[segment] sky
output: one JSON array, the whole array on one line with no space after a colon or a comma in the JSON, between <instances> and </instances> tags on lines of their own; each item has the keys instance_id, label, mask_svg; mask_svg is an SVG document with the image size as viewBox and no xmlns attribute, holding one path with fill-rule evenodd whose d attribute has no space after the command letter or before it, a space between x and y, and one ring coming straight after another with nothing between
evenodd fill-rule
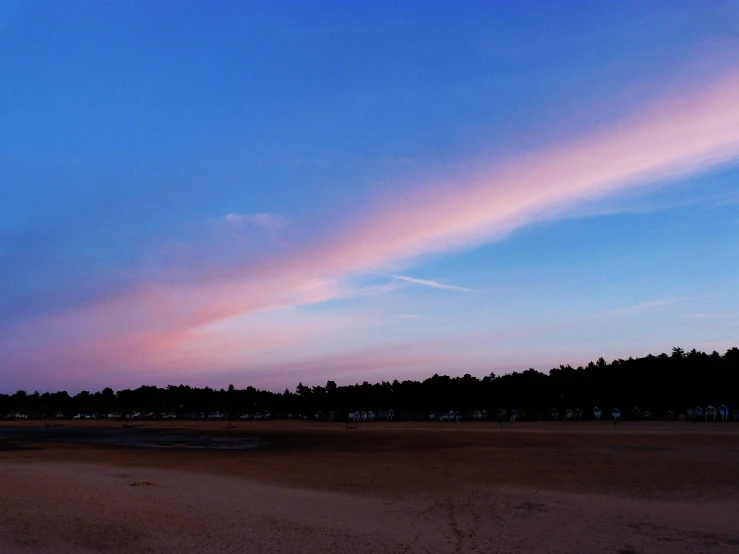
<instances>
[{"instance_id":1,"label":"sky","mask_svg":"<svg viewBox=\"0 0 739 554\"><path fill-rule=\"evenodd\" d=\"M424 379L434 373L486 375L655 354L677 347L721 352L739 344L739 1L473 2L402 1L352 2L44 2L0 1L0 391L121 388L174 384L292 389L298 384Z\"/></svg>"}]
</instances>

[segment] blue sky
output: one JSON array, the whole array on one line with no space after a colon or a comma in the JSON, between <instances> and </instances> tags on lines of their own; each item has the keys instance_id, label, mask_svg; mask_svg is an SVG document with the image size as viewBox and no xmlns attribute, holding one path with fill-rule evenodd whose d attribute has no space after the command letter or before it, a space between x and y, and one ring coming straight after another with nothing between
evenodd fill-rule
<instances>
[{"instance_id":1,"label":"blue sky","mask_svg":"<svg viewBox=\"0 0 739 554\"><path fill-rule=\"evenodd\" d=\"M735 2L398 2L42 3L0 2L0 372L4 389L71 389L177 383L291 388L299 381L314 383L424 377L434 372L483 374L654 353L676 346L722 351L739 342L739 186L739 95L739 4Z\"/></svg>"}]
</instances>

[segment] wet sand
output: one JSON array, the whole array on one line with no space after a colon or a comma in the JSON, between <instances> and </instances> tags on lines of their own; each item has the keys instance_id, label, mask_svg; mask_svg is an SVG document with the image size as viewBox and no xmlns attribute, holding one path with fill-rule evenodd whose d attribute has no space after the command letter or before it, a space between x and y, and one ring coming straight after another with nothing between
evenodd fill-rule
<instances>
[{"instance_id":1,"label":"wet sand","mask_svg":"<svg viewBox=\"0 0 739 554\"><path fill-rule=\"evenodd\" d=\"M610 422L552 423L518 423L501 428L491 423L372 423L348 431L345 425L279 421L242 423L230 430L225 422L145 422L140 429L122 429L119 422L65 422L61 427L43 428L43 422L2 423L0 429L0 552L486 552L726 553L739 551L739 424L621 423L615 428Z\"/></svg>"}]
</instances>

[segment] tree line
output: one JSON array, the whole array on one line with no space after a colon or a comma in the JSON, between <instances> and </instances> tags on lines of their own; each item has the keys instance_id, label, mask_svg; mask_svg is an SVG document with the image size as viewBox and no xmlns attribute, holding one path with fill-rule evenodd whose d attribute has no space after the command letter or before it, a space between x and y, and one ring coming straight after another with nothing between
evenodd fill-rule
<instances>
[{"instance_id":1,"label":"tree line","mask_svg":"<svg viewBox=\"0 0 739 554\"><path fill-rule=\"evenodd\" d=\"M232 418L245 413L269 412L279 416L336 412L343 418L354 410L395 411L397 419L427 417L430 411L460 410L463 414L478 410L493 413L500 408L525 410L530 418L547 418L551 409L583 409L588 416L595 405L607 412L618 406L627 418L633 407L650 411L655 419L662 417L668 409L679 414L693 406L722 405L739 408L739 348L731 348L722 355L715 351L709 354L694 349L688 352L676 347L670 354L650 355L641 358L617 359L607 363L602 357L584 367L559 366L545 373L532 369L497 376L493 373L481 378L468 375L453 377L436 374L422 381L398 380L340 386L330 380L323 386L307 386L300 383L294 391L272 392L251 387L239 389L231 385L226 389L199 388L182 385L162 387L150 386L114 391L110 388L95 392L83 391L73 396L64 391L43 393L19 391L10 395L0 393L0 418L17 411L33 417L51 418L60 413L70 417L75 413L125 414L130 412L187 414L219 411Z\"/></svg>"}]
</instances>

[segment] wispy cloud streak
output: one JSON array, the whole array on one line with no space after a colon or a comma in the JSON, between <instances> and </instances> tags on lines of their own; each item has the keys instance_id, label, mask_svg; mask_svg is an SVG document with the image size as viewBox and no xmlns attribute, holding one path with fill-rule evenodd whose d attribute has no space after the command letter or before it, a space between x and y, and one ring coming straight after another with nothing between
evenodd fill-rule
<instances>
[{"instance_id":1,"label":"wispy cloud streak","mask_svg":"<svg viewBox=\"0 0 739 554\"><path fill-rule=\"evenodd\" d=\"M677 303L686 299L675 298L671 298L642 303L615 309L591 315L590 317L594 319L629 316L634 314Z\"/></svg>"},{"instance_id":2,"label":"wispy cloud streak","mask_svg":"<svg viewBox=\"0 0 739 554\"><path fill-rule=\"evenodd\" d=\"M411 283L433 288L456 291L463 292L469 292L473 293L479 291L472 289L453 285L443 284L435 281L415 278L407 276L397 275L392 275L393 279L405 281Z\"/></svg>"},{"instance_id":3,"label":"wispy cloud streak","mask_svg":"<svg viewBox=\"0 0 739 554\"><path fill-rule=\"evenodd\" d=\"M686 314L682 316L683 319L692 320L706 320L735 319L739 316L735 314L716 314L698 313L693 314Z\"/></svg>"}]
</instances>

